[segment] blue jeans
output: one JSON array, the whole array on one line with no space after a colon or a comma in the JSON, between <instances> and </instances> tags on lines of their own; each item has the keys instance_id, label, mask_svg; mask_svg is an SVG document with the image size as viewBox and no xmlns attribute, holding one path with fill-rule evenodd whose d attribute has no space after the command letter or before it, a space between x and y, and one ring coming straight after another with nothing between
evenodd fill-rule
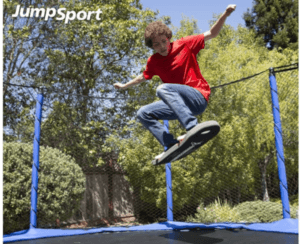
<instances>
[{"instance_id":1,"label":"blue jeans","mask_svg":"<svg viewBox=\"0 0 300 244\"><path fill-rule=\"evenodd\" d=\"M137 116L140 121L154 136L162 145L167 147L178 142L173 136L172 134L166 132L163 124L157 120L178 120L181 124L187 131L193 128L197 123L197 119L195 116L203 113L207 106L207 102L201 93L197 90L189 86L185 85L177 84L165 83L157 88L156 94L161 100L148 105L144 106L137 111Z\"/></svg>"}]
</instances>

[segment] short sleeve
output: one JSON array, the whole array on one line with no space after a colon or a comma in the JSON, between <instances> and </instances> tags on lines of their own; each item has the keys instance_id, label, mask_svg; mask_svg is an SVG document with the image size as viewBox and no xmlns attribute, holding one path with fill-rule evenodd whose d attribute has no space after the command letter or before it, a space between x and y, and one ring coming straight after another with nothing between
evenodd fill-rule
<instances>
[{"instance_id":1,"label":"short sleeve","mask_svg":"<svg viewBox=\"0 0 300 244\"><path fill-rule=\"evenodd\" d=\"M156 76L154 69L154 63L152 57L149 57L148 61L147 62L146 68L143 72L144 78L147 80L153 79L152 78L155 74Z\"/></svg>"},{"instance_id":2,"label":"short sleeve","mask_svg":"<svg viewBox=\"0 0 300 244\"><path fill-rule=\"evenodd\" d=\"M198 54L201 49L204 49L205 45L204 36L204 34L200 34L198 35L193 35L181 38L180 41L185 43L191 50L195 55Z\"/></svg>"}]
</instances>

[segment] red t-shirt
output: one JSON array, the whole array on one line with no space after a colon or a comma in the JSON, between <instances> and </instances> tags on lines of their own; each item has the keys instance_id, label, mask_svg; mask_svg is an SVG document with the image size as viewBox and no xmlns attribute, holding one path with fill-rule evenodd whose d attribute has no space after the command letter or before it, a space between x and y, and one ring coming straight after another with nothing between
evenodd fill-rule
<instances>
[{"instance_id":1,"label":"red t-shirt","mask_svg":"<svg viewBox=\"0 0 300 244\"><path fill-rule=\"evenodd\" d=\"M158 53L155 54L150 57L147 62L146 69L143 73L144 77L148 80L152 78L154 75L158 75L164 83L171 83L182 84L190 86L200 91L207 101L209 100L210 92L210 88L207 82L202 75L196 57L199 51L205 47L204 37L203 33L199 35L196 35L184 37L171 43L170 42L171 48L167 56L163 56Z\"/></svg>"}]
</instances>

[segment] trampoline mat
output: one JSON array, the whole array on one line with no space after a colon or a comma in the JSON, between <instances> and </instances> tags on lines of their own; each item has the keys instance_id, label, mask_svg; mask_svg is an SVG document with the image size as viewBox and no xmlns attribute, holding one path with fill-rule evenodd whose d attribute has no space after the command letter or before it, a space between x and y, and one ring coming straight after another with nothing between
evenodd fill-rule
<instances>
[{"instance_id":1,"label":"trampoline mat","mask_svg":"<svg viewBox=\"0 0 300 244\"><path fill-rule=\"evenodd\" d=\"M298 244L298 235L292 234L251 231L241 229L233 230L208 229L196 230L192 230L148 231L117 232L111 233L100 233L62 237L58 237L25 241L12 242L15 244L56 244L60 243L67 244L92 244L96 243L115 244L182 244L186 243L189 244L214 244L218 243L229 244L265 244L269 243L276 244Z\"/></svg>"}]
</instances>

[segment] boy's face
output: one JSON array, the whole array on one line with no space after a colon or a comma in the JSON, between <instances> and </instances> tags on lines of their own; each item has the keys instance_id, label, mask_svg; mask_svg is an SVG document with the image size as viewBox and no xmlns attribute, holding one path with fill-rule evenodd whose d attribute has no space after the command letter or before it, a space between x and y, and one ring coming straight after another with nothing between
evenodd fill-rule
<instances>
[{"instance_id":1,"label":"boy's face","mask_svg":"<svg viewBox=\"0 0 300 244\"><path fill-rule=\"evenodd\" d=\"M154 50L158 53L163 56L167 56L170 50L170 40L164 35L157 35L159 36L155 36L152 40L153 44L152 46Z\"/></svg>"}]
</instances>

